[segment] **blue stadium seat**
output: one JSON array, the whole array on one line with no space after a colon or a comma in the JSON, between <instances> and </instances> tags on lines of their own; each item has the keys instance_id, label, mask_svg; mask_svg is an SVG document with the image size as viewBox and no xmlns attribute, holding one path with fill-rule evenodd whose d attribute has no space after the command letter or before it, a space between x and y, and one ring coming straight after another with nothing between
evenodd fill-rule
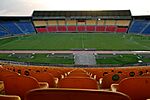
<instances>
[{"instance_id":1,"label":"blue stadium seat","mask_svg":"<svg viewBox=\"0 0 150 100\"><path fill-rule=\"evenodd\" d=\"M144 20L133 20L133 21L129 30L129 33L141 33L148 23L148 21Z\"/></svg>"},{"instance_id":2,"label":"blue stadium seat","mask_svg":"<svg viewBox=\"0 0 150 100\"><path fill-rule=\"evenodd\" d=\"M150 34L150 24L149 24L142 33L145 34ZM150 23L150 22L149 21L149 23Z\"/></svg>"},{"instance_id":3,"label":"blue stadium seat","mask_svg":"<svg viewBox=\"0 0 150 100\"><path fill-rule=\"evenodd\" d=\"M0 25L0 37L3 36L7 35L8 34Z\"/></svg>"},{"instance_id":4,"label":"blue stadium seat","mask_svg":"<svg viewBox=\"0 0 150 100\"><path fill-rule=\"evenodd\" d=\"M17 25L22 29L23 33L27 34L28 33L34 33L35 31L34 27L31 22L17 22Z\"/></svg>"},{"instance_id":5,"label":"blue stadium seat","mask_svg":"<svg viewBox=\"0 0 150 100\"><path fill-rule=\"evenodd\" d=\"M3 22L0 24L12 33L15 34L22 34L24 32L22 32L20 28L19 30L19 26L17 26L14 22Z\"/></svg>"},{"instance_id":6,"label":"blue stadium seat","mask_svg":"<svg viewBox=\"0 0 150 100\"><path fill-rule=\"evenodd\" d=\"M15 34L21 34L34 33L35 31L35 30L31 22L15 22L9 21L7 22L1 22L0 25L4 27L5 27L6 30L10 33L14 35ZM3 32L0 33L2 34L1 35L5 33ZM0 30L1 32L1 29Z\"/></svg>"}]
</instances>

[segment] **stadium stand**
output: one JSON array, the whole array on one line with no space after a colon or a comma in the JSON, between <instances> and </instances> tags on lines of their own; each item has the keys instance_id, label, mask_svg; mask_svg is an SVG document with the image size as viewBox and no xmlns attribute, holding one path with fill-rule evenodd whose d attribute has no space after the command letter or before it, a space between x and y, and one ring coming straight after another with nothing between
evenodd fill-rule
<instances>
[{"instance_id":1,"label":"stadium stand","mask_svg":"<svg viewBox=\"0 0 150 100\"><path fill-rule=\"evenodd\" d=\"M150 98L150 77L149 79L150 66L143 66L113 67L101 68L97 68L93 66L83 66L86 68L80 68L82 66L77 66L78 68L73 67L69 66L65 67L60 65L50 66L31 66L4 64L0 68L0 100L48 100L52 99L57 100L98 100L96 99L105 100L145 100ZM150 34L150 20L149 16L133 16L133 22L131 14L129 10L126 11L34 11L32 17L24 17L26 18L18 17L2 17L0 20L0 36L16 35L21 34L36 33L34 32L43 33L71 32L97 32L120 33L125 33L146 34Z\"/></svg>"},{"instance_id":2,"label":"stadium stand","mask_svg":"<svg viewBox=\"0 0 150 100\"><path fill-rule=\"evenodd\" d=\"M141 33L141 32L145 26L146 26L148 22L144 20L133 20L132 24L131 25L130 31L128 32L135 33Z\"/></svg>"},{"instance_id":3,"label":"stadium stand","mask_svg":"<svg viewBox=\"0 0 150 100\"><path fill-rule=\"evenodd\" d=\"M116 23L117 26L129 26L130 24L130 20L117 20Z\"/></svg>"},{"instance_id":4,"label":"stadium stand","mask_svg":"<svg viewBox=\"0 0 150 100\"><path fill-rule=\"evenodd\" d=\"M105 25L105 20L101 20L101 19L97 21L97 25L101 25L101 26Z\"/></svg>"},{"instance_id":5,"label":"stadium stand","mask_svg":"<svg viewBox=\"0 0 150 100\"><path fill-rule=\"evenodd\" d=\"M23 32L19 26L14 22L3 22L0 24L12 33L15 34L22 34Z\"/></svg>"},{"instance_id":6,"label":"stadium stand","mask_svg":"<svg viewBox=\"0 0 150 100\"><path fill-rule=\"evenodd\" d=\"M150 17L148 16L133 16L133 20L131 24L129 29L129 33L134 33L137 34L135 33L140 34L149 34L150 32L149 33L150 27Z\"/></svg>"},{"instance_id":7,"label":"stadium stand","mask_svg":"<svg viewBox=\"0 0 150 100\"><path fill-rule=\"evenodd\" d=\"M24 34L30 33L34 33L35 31L34 27L31 22L17 22L16 24L20 27Z\"/></svg>"},{"instance_id":8,"label":"stadium stand","mask_svg":"<svg viewBox=\"0 0 150 100\"><path fill-rule=\"evenodd\" d=\"M34 11L32 17L33 15L33 22L39 20L37 21L44 20L48 20L48 25L48 31L46 32L113 32L122 33L126 33L128 29L130 21L131 21L131 13L129 10L126 10L122 11ZM118 26L123 26L127 27L125 29L119 28L117 29ZM47 31L39 31L38 27L37 29L37 31L42 33ZM41 27L43 24L39 24L38 26ZM37 26L37 25L35 22L35 26ZM47 25L44 24L44 25L45 26L47 26ZM43 17L44 16L46 17Z\"/></svg>"},{"instance_id":9,"label":"stadium stand","mask_svg":"<svg viewBox=\"0 0 150 100\"><path fill-rule=\"evenodd\" d=\"M35 30L31 20L31 17L0 17L0 36L10 36L18 34L24 34L35 33Z\"/></svg>"},{"instance_id":10,"label":"stadium stand","mask_svg":"<svg viewBox=\"0 0 150 100\"><path fill-rule=\"evenodd\" d=\"M40 26L47 26L47 25L46 21L33 21L33 22L35 26L35 27Z\"/></svg>"}]
</instances>

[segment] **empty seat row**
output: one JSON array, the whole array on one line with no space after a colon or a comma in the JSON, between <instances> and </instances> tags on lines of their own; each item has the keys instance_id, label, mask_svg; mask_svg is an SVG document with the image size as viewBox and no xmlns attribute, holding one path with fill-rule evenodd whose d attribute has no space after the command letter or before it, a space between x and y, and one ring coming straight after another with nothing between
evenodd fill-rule
<instances>
[{"instance_id":1,"label":"empty seat row","mask_svg":"<svg viewBox=\"0 0 150 100\"><path fill-rule=\"evenodd\" d=\"M36 28L37 32L41 33L52 32L113 32L122 33L126 33L128 29L129 28L124 27L110 26L49 26L47 27L38 27Z\"/></svg>"}]
</instances>

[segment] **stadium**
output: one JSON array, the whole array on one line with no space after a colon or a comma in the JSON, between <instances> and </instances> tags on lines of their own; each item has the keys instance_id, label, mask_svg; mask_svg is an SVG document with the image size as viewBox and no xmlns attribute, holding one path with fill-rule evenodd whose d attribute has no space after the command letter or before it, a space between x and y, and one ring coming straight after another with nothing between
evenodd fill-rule
<instances>
[{"instance_id":1,"label":"stadium","mask_svg":"<svg viewBox=\"0 0 150 100\"><path fill-rule=\"evenodd\" d=\"M0 100L52 100L50 99L59 100L98 100L96 99L105 100L150 100L150 33L150 15L140 15L136 16L129 10L48 10L34 10L31 16L0 16Z\"/></svg>"}]
</instances>

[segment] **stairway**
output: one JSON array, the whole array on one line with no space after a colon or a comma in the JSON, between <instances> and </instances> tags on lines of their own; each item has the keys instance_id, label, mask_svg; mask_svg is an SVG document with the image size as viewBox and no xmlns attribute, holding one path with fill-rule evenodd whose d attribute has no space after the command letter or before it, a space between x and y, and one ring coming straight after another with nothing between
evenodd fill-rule
<instances>
[{"instance_id":1,"label":"stairway","mask_svg":"<svg viewBox=\"0 0 150 100\"><path fill-rule=\"evenodd\" d=\"M76 53L78 54L74 54L74 60L76 65L96 65L95 55L94 54L84 53Z\"/></svg>"}]
</instances>

